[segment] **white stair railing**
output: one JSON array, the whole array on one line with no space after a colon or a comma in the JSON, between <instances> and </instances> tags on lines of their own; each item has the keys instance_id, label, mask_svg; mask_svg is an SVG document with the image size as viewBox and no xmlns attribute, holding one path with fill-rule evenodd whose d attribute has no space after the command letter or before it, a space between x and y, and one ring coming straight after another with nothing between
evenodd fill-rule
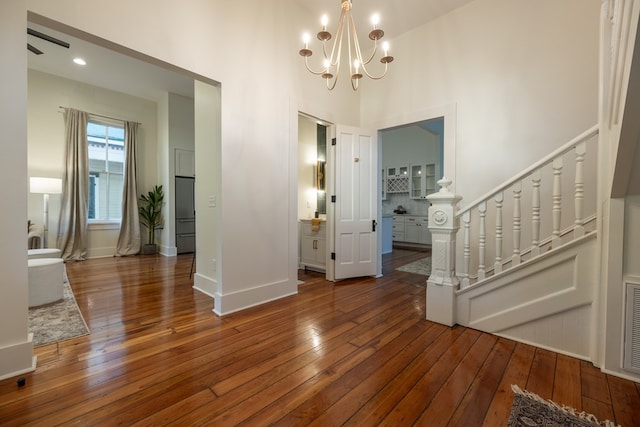
<instances>
[{"instance_id":1,"label":"white stair railing","mask_svg":"<svg viewBox=\"0 0 640 427\"><path fill-rule=\"evenodd\" d=\"M576 239L586 234L585 209L590 215L589 220L595 219L595 205L597 186L597 143L598 127L594 126L544 158L457 212L455 220L463 226L457 242L463 246L458 250L459 266L456 271L462 289L528 261L540 255L544 251L557 248L567 243L567 239ZM588 161L594 172L585 179L585 165ZM510 249L511 256L504 257L505 249ZM573 200L562 199L573 193ZM523 248L523 234L528 241ZM573 218L568 222L570 213L573 209ZM487 257L493 261L487 266ZM542 234L550 237L542 240ZM487 228L488 223L496 226ZM572 175L573 179L565 178ZM509 212L513 213L508 219Z\"/></svg>"}]
</instances>

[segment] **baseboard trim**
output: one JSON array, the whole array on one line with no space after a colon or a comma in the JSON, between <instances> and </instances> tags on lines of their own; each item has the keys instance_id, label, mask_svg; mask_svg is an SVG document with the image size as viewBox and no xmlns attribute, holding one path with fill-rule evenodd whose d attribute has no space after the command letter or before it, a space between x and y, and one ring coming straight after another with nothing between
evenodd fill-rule
<instances>
[{"instance_id":1,"label":"baseboard trim","mask_svg":"<svg viewBox=\"0 0 640 427\"><path fill-rule=\"evenodd\" d=\"M177 256L177 247L173 246L173 247L161 245L159 248L159 252L163 255L169 257Z\"/></svg>"},{"instance_id":2,"label":"baseboard trim","mask_svg":"<svg viewBox=\"0 0 640 427\"><path fill-rule=\"evenodd\" d=\"M0 380L2 380L30 372L35 371L37 364L37 356L33 356L33 334L29 333L27 337L27 341L6 347L0 348Z\"/></svg>"},{"instance_id":3,"label":"baseboard trim","mask_svg":"<svg viewBox=\"0 0 640 427\"><path fill-rule=\"evenodd\" d=\"M214 299L217 287L217 282L216 280L198 273L194 273L194 283L193 288L198 291Z\"/></svg>"},{"instance_id":4,"label":"baseboard trim","mask_svg":"<svg viewBox=\"0 0 640 427\"><path fill-rule=\"evenodd\" d=\"M223 316L285 297L297 294L298 290L298 282L295 278L294 280L285 280L266 284L247 289L225 294L215 293L214 298L214 307L213 311L219 316Z\"/></svg>"}]
</instances>

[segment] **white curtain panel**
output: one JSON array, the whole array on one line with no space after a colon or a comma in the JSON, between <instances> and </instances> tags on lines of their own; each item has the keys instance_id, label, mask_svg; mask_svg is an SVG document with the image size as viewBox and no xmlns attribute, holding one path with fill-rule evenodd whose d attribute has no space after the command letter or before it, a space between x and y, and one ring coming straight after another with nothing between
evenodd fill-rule
<instances>
[{"instance_id":1,"label":"white curtain panel","mask_svg":"<svg viewBox=\"0 0 640 427\"><path fill-rule=\"evenodd\" d=\"M122 218L119 236L116 248L116 256L123 256L134 255L140 252L141 244L140 227L138 215L137 173L136 171L137 153L137 145L138 123L125 121L125 159L122 210Z\"/></svg>"},{"instance_id":2,"label":"white curtain panel","mask_svg":"<svg viewBox=\"0 0 640 427\"><path fill-rule=\"evenodd\" d=\"M85 260L87 253L88 196L89 181L88 176L88 160L87 127L88 113L70 108L64 108L64 116L66 133L65 166L62 185L62 196L57 241L57 246L62 252L62 258L66 260Z\"/></svg>"}]
</instances>

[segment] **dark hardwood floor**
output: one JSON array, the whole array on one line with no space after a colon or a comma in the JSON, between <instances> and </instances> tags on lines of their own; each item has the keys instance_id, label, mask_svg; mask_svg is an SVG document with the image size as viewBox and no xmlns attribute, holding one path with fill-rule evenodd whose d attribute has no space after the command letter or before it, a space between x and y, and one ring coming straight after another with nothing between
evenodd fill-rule
<instances>
[{"instance_id":1,"label":"dark hardwood floor","mask_svg":"<svg viewBox=\"0 0 640 427\"><path fill-rule=\"evenodd\" d=\"M36 348L39 368L26 376L26 386L18 388L16 378L0 381L0 425L158 426L163 425L279 425L500 426L505 425L513 397L512 384L558 402L628 426L640 426L639 384L603 374L590 363L462 327L451 328L425 321L425 276L395 271L396 267L427 255L423 252L398 250L384 257L384 277L347 280L336 284L325 281L322 274L300 271L299 294L221 318L212 313L213 300L193 289L189 273L192 255L174 257L150 256L99 259L67 264L68 276L91 335Z\"/></svg>"}]
</instances>

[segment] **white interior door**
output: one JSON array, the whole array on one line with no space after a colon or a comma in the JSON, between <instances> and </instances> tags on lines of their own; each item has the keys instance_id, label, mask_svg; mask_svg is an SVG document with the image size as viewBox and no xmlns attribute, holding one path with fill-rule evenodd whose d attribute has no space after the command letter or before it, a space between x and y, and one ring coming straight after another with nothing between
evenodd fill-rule
<instances>
[{"instance_id":1,"label":"white interior door","mask_svg":"<svg viewBox=\"0 0 640 427\"><path fill-rule=\"evenodd\" d=\"M377 269L378 240L377 235L379 227L376 222L378 217L377 210L378 155L377 142L374 132L368 132L362 129L342 126L336 126L335 166L335 249L335 279L376 275Z\"/></svg>"}]
</instances>

